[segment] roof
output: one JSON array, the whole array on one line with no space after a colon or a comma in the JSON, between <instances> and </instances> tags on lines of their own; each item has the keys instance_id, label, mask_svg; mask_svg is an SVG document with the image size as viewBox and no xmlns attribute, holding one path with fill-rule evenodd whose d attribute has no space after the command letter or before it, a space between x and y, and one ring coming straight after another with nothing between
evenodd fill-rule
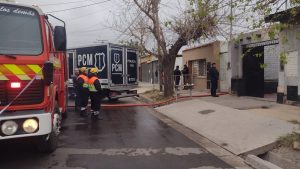
<instances>
[{"instance_id":1,"label":"roof","mask_svg":"<svg viewBox=\"0 0 300 169\"><path fill-rule=\"evenodd\" d=\"M37 11L39 15L44 15L43 11L38 6L32 5L21 4L17 2L6 2L0 1L0 4L4 4L16 6L23 7L25 7L33 9Z\"/></svg>"},{"instance_id":2,"label":"roof","mask_svg":"<svg viewBox=\"0 0 300 169\"><path fill-rule=\"evenodd\" d=\"M220 43L220 41L216 40L218 41L212 41L214 42L207 43L194 47L193 47L183 50L183 52L195 49L207 46L212 45L215 43Z\"/></svg>"},{"instance_id":3,"label":"roof","mask_svg":"<svg viewBox=\"0 0 300 169\"><path fill-rule=\"evenodd\" d=\"M291 8L287 10L279 12L269 15L266 18L265 16L265 21L266 23L273 22L291 23L296 24L300 24L300 6L292 8Z\"/></svg>"}]
</instances>

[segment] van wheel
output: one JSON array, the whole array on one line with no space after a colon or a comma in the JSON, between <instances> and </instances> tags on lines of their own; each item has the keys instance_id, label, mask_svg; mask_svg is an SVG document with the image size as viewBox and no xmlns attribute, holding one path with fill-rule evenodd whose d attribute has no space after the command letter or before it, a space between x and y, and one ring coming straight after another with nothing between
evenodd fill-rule
<instances>
[{"instance_id":1,"label":"van wheel","mask_svg":"<svg viewBox=\"0 0 300 169\"><path fill-rule=\"evenodd\" d=\"M56 150L56 149L58 145L58 139L60 131L61 126L61 122L62 118L59 112L58 107L59 106L55 106L55 112L53 122L53 126L52 131L50 134L39 137L38 140L37 148L38 152L45 153L51 153Z\"/></svg>"}]
</instances>

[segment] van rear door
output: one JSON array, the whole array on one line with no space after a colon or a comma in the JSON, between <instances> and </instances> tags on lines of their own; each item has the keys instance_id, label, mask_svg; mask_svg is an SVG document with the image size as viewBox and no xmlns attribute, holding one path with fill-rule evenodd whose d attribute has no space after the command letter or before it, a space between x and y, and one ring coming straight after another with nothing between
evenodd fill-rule
<instances>
[{"instance_id":1,"label":"van rear door","mask_svg":"<svg viewBox=\"0 0 300 169\"><path fill-rule=\"evenodd\" d=\"M110 70L111 82L111 86L115 86L124 85L125 83L124 79L125 67L124 63L125 59L124 58L124 54L123 47L115 46L111 46L110 51Z\"/></svg>"},{"instance_id":2,"label":"van rear door","mask_svg":"<svg viewBox=\"0 0 300 169\"><path fill-rule=\"evenodd\" d=\"M127 65L126 64L127 68L127 74L126 72L127 84L130 85L137 84L137 80L138 74L137 75L138 69L137 70L138 65L137 54L136 50L128 49L126 49Z\"/></svg>"}]
</instances>

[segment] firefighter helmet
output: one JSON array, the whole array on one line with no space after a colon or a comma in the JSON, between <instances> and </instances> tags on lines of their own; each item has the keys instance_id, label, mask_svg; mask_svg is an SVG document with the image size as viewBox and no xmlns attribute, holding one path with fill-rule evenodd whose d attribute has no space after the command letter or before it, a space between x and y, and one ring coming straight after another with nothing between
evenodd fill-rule
<instances>
[{"instance_id":1,"label":"firefighter helmet","mask_svg":"<svg viewBox=\"0 0 300 169\"><path fill-rule=\"evenodd\" d=\"M90 73L94 74L98 73L98 69L96 68L91 68L90 71Z\"/></svg>"},{"instance_id":2,"label":"firefighter helmet","mask_svg":"<svg viewBox=\"0 0 300 169\"><path fill-rule=\"evenodd\" d=\"M86 73L87 69L86 67L82 67L79 69L80 73Z\"/></svg>"}]
</instances>

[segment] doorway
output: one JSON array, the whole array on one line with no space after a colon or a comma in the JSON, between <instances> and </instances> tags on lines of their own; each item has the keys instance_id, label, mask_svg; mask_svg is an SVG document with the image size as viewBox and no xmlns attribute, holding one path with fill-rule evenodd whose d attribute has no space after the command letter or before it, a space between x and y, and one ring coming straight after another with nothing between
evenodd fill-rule
<instances>
[{"instance_id":1,"label":"doorway","mask_svg":"<svg viewBox=\"0 0 300 169\"><path fill-rule=\"evenodd\" d=\"M256 46L258 47L248 48L244 48L243 51L244 54L243 59L243 75L245 82L245 95L249 96L258 97L264 97L264 70L262 66L264 63L264 46Z\"/></svg>"}]
</instances>

